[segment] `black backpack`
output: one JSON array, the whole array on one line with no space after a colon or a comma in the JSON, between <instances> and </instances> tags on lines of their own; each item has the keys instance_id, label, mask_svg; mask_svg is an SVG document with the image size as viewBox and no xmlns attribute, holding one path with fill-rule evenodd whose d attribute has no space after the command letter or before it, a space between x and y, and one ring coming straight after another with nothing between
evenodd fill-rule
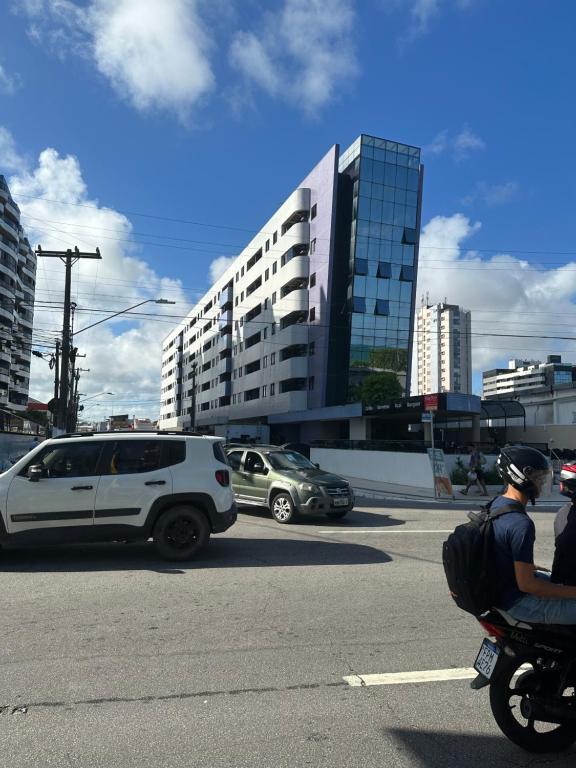
<instances>
[{"instance_id":1,"label":"black backpack","mask_svg":"<svg viewBox=\"0 0 576 768\"><path fill-rule=\"evenodd\" d=\"M493 500L479 511L473 511L468 514L469 522L458 526L443 544L443 565L451 595L459 608L477 616L487 611L492 607L496 592L490 578L490 560L493 537L493 520L507 513L525 511L521 504L514 501L491 512Z\"/></svg>"}]
</instances>

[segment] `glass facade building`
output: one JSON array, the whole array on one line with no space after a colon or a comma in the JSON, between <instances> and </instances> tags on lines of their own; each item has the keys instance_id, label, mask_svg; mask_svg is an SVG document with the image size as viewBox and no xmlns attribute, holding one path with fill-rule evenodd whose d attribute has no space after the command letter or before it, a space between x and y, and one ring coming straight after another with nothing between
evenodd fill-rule
<instances>
[{"instance_id":1,"label":"glass facade building","mask_svg":"<svg viewBox=\"0 0 576 768\"><path fill-rule=\"evenodd\" d=\"M347 301L349 312L348 400L358 399L357 387L368 373L387 371L395 373L404 390L409 390L420 221L422 174L419 148L362 134L341 156L339 164L340 175L349 179L352 186L352 202L350 232Z\"/></svg>"}]
</instances>

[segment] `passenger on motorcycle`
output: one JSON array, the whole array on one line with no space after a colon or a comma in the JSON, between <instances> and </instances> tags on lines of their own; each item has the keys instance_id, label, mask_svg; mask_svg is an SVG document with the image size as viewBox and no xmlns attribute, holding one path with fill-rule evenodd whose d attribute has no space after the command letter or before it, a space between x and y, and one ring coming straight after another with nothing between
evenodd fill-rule
<instances>
[{"instance_id":1,"label":"passenger on motorcycle","mask_svg":"<svg viewBox=\"0 0 576 768\"><path fill-rule=\"evenodd\" d=\"M535 623L558 624L576 624L576 586L550 582L549 574L544 574L534 563L535 525L525 510L529 500L534 503L551 477L550 465L545 456L535 449L523 446L508 446L502 450L497 462L497 468L506 486L504 493L495 499L491 506L491 511L495 511L501 506L514 504L518 510L504 514L493 521L494 540L491 546L494 566L492 582L500 594L496 606L506 611L517 620Z\"/></svg>"},{"instance_id":2,"label":"passenger on motorcycle","mask_svg":"<svg viewBox=\"0 0 576 768\"><path fill-rule=\"evenodd\" d=\"M561 493L571 499L569 503L560 508L555 518L554 527L556 542L554 561L552 570L551 581L561 584L576 586L576 464L568 464L563 466L560 473Z\"/></svg>"}]
</instances>

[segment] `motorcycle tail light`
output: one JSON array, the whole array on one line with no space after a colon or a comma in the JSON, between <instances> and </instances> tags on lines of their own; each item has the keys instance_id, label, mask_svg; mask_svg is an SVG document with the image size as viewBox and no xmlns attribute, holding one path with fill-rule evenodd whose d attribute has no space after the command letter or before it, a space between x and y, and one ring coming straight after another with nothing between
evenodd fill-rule
<instances>
[{"instance_id":1,"label":"motorcycle tail light","mask_svg":"<svg viewBox=\"0 0 576 768\"><path fill-rule=\"evenodd\" d=\"M486 631L488 635L496 638L500 638L504 637L504 631L500 628L493 624L485 620L480 619L479 621L482 626Z\"/></svg>"},{"instance_id":2,"label":"motorcycle tail light","mask_svg":"<svg viewBox=\"0 0 576 768\"><path fill-rule=\"evenodd\" d=\"M218 469L215 473L215 477L217 481L220 485L224 487L229 486L230 482L229 471L222 469Z\"/></svg>"}]
</instances>

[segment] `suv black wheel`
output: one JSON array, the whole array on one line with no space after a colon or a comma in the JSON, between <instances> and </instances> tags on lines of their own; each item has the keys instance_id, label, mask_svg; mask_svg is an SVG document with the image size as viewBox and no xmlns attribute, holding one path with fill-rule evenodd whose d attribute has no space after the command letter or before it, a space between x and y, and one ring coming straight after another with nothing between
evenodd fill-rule
<instances>
[{"instance_id":1,"label":"suv black wheel","mask_svg":"<svg viewBox=\"0 0 576 768\"><path fill-rule=\"evenodd\" d=\"M287 524L295 521L297 515L293 501L289 493L285 492L282 492L275 495L271 503L271 509L272 515L277 522L281 524Z\"/></svg>"},{"instance_id":2,"label":"suv black wheel","mask_svg":"<svg viewBox=\"0 0 576 768\"><path fill-rule=\"evenodd\" d=\"M207 545L210 535L210 527L204 514L195 508L184 506L178 506L170 509L161 515L155 526L153 535L154 543L158 552L162 558L175 561L182 561L190 559L196 555Z\"/></svg>"}]
</instances>

